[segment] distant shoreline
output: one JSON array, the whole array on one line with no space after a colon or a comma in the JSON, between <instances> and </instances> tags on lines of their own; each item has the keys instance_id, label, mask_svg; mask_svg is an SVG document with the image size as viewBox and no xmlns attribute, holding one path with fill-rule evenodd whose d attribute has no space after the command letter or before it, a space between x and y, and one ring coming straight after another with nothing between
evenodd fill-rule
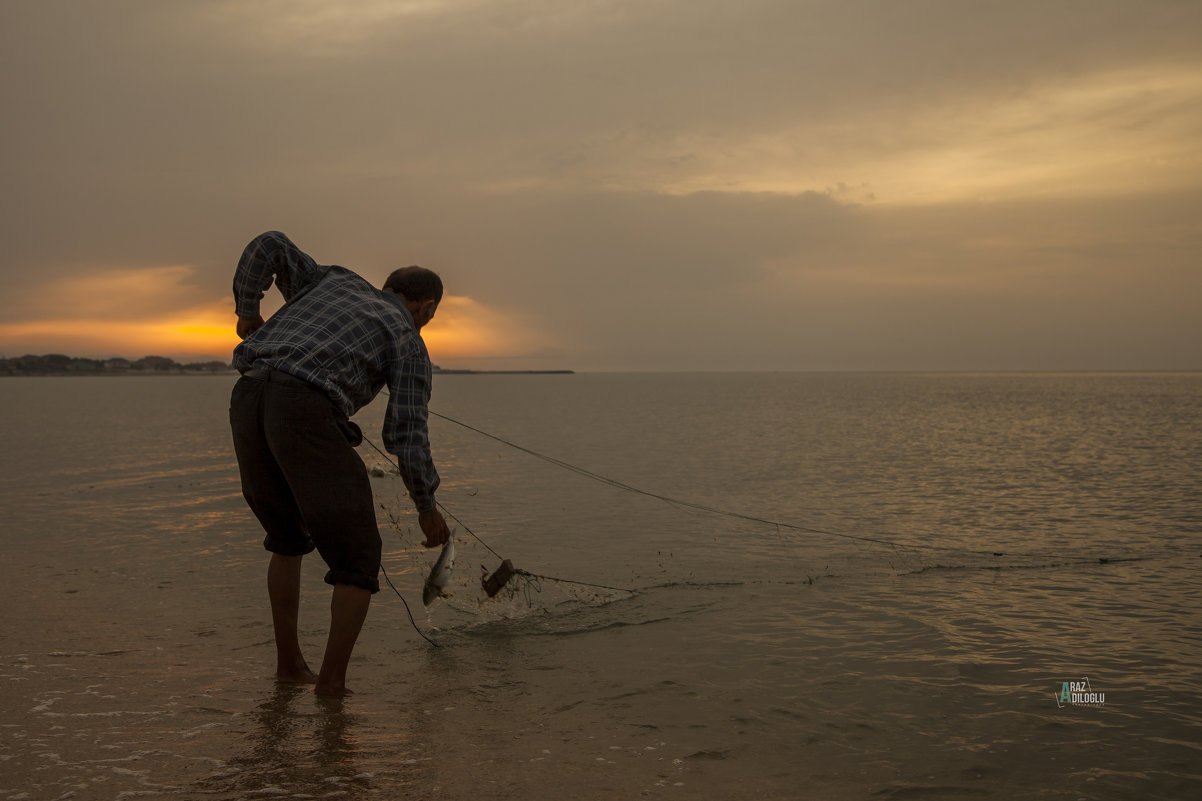
<instances>
[{"instance_id":1,"label":"distant shoreline","mask_svg":"<svg viewBox=\"0 0 1202 801\"><path fill-rule=\"evenodd\" d=\"M10 377L17 378L44 377L104 377L108 376L129 377L146 377L180 375L185 376L214 375L239 375L238 371L231 367L215 368L193 368L182 366L176 369L150 370L79 370L32 372L18 372L14 371L0 372L0 378ZM432 375L574 375L576 371L567 369L545 370L485 370L463 369L441 369L432 371Z\"/></svg>"},{"instance_id":2,"label":"distant shoreline","mask_svg":"<svg viewBox=\"0 0 1202 801\"><path fill-rule=\"evenodd\" d=\"M148 356L133 360L118 357L103 359L72 357L60 354L26 355L20 357L0 359L0 377L59 377L84 376L203 375L227 374L235 372L231 364L215 360L203 362L181 363L167 357Z\"/></svg>"},{"instance_id":3,"label":"distant shoreline","mask_svg":"<svg viewBox=\"0 0 1202 801\"><path fill-rule=\"evenodd\" d=\"M537 369L521 370L487 369L482 370L470 369L446 368L434 368L433 373L437 375L458 374L572 374L576 372L569 369Z\"/></svg>"},{"instance_id":4,"label":"distant shoreline","mask_svg":"<svg viewBox=\"0 0 1202 801\"><path fill-rule=\"evenodd\" d=\"M0 358L0 377L131 376L194 375L236 375L237 371L232 364L219 361L180 363L168 357L148 356L133 360L118 357L106 359L71 357L59 354L29 355L13 358ZM440 375L505 374L574 374L573 370L563 369L541 370L526 370L442 368L434 364L431 372Z\"/></svg>"},{"instance_id":5,"label":"distant shoreline","mask_svg":"<svg viewBox=\"0 0 1202 801\"><path fill-rule=\"evenodd\" d=\"M89 378L98 377L134 377L197 376L216 376L221 375L238 376L239 372L231 368L227 368L219 370L187 369L182 368L177 370L116 372L112 371L78 371L56 372L6 372L0 373L0 378L40 378L85 377Z\"/></svg>"}]
</instances>

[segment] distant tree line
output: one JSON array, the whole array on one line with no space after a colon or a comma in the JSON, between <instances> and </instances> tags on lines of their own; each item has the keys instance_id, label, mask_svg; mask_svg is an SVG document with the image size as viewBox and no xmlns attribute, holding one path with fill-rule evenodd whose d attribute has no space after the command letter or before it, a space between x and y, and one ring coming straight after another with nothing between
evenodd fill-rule
<instances>
[{"instance_id":1,"label":"distant tree line","mask_svg":"<svg viewBox=\"0 0 1202 801\"><path fill-rule=\"evenodd\" d=\"M168 357L156 356L147 356L134 360L117 357L106 359L79 358L58 354L26 355L14 358L0 358L0 376L113 375L146 375L223 373L233 370L230 364L218 361L180 363Z\"/></svg>"}]
</instances>

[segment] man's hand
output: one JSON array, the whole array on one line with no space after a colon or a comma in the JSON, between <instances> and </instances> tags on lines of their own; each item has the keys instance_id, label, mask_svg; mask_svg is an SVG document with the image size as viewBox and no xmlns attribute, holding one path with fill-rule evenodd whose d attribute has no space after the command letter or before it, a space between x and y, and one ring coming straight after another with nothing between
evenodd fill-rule
<instances>
[{"instance_id":1,"label":"man's hand","mask_svg":"<svg viewBox=\"0 0 1202 801\"><path fill-rule=\"evenodd\" d=\"M419 524L426 537L424 547L433 548L443 545L450 537L450 532L440 511L434 509L427 512L419 512Z\"/></svg>"},{"instance_id":2,"label":"man's hand","mask_svg":"<svg viewBox=\"0 0 1202 801\"><path fill-rule=\"evenodd\" d=\"M240 339L244 339L258 329L264 324L264 320L260 314L253 317L238 317L236 332Z\"/></svg>"}]
</instances>

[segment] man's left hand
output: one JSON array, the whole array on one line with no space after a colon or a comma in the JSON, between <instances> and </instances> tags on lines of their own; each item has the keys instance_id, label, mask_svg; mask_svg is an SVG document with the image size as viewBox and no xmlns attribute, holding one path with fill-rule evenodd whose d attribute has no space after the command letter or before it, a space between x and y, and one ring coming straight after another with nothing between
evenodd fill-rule
<instances>
[{"instance_id":1,"label":"man's left hand","mask_svg":"<svg viewBox=\"0 0 1202 801\"><path fill-rule=\"evenodd\" d=\"M264 324L264 320L260 314L253 317L238 317L236 332L240 339L244 339L258 329Z\"/></svg>"}]
</instances>

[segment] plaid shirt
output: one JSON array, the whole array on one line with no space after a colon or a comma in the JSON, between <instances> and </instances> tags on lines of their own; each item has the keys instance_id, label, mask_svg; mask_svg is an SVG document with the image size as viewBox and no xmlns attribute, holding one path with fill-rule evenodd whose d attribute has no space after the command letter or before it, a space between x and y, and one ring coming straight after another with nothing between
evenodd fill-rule
<instances>
[{"instance_id":1,"label":"plaid shirt","mask_svg":"<svg viewBox=\"0 0 1202 801\"><path fill-rule=\"evenodd\" d=\"M256 237L244 250L235 273L233 289L238 317L258 317L261 298L274 280L287 304L233 350L233 365L242 372L253 367L281 370L323 389L348 418L372 400L385 384L390 392L383 429L384 447L398 457L401 475L419 511L434 509L439 477L432 460L428 434L428 405L431 389L431 366L427 350L400 295L376 288L350 270L337 266L321 266L298 248L284 234L272 231Z\"/></svg>"}]
</instances>

